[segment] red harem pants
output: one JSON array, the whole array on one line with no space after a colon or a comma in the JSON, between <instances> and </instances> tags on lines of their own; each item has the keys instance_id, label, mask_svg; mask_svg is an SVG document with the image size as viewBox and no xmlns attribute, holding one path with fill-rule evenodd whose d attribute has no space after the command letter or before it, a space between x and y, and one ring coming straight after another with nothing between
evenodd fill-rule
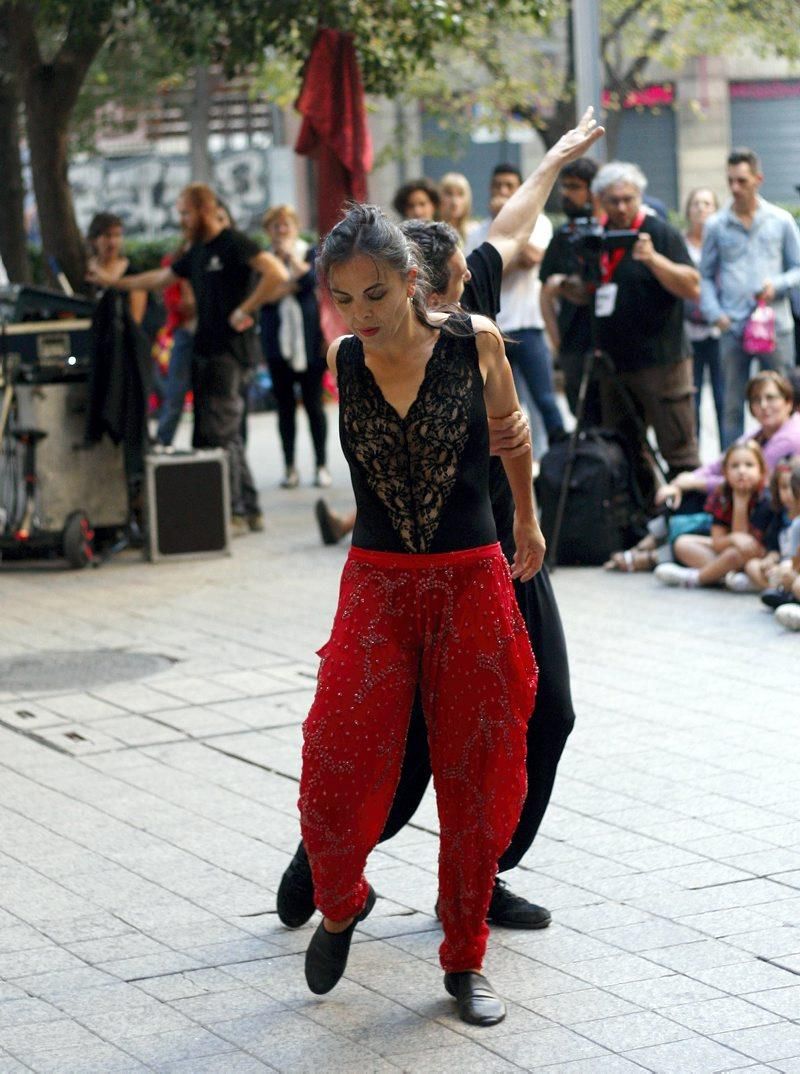
<instances>
[{"instance_id":1,"label":"red harem pants","mask_svg":"<svg viewBox=\"0 0 800 1074\"><path fill-rule=\"evenodd\" d=\"M352 548L341 579L339 602L330 639L322 650L316 695L304 728L303 763L299 799L302 833L312 869L317 907L332 921L345 920L361 911L369 889L364 874L367 857L381 835L397 786L415 689L420 681L440 823L439 910L444 932L439 958L445 971L457 972L481 967L488 936L486 917L498 860L515 831L526 791L526 725L533 709L538 671L514 595L509 569L498 544L459 552L429 555L383 553Z\"/></svg>"}]
</instances>

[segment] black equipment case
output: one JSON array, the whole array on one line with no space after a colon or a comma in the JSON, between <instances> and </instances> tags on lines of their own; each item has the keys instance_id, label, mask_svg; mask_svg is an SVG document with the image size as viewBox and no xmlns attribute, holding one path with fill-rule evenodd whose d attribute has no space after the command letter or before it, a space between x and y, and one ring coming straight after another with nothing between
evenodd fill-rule
<instances>
[{"instance_id":1,"label":"black equipment case","mask_svg":"<svg viewBox=\"0 0 800 1074\"><path fill-rule=\"evenodd\" d=\"M578 434L558 544L557 561L558 565L601 565L616 551L629 545L634 540L643 512L635 494L630 464L622 443L613 432L599 428L590 428ZM551 447L542 458L536 488L541 514L541 525L546 541L550 544L557 513L560 494L570 451L570 441L566 439Z\"/></svg>"},{"instance_id":2,"label":"black equipment case","mask_svg":"<svg viewBox=\"0 0 800 1074\"><path fill-rule=\"evenodd\" d=\"M230 504L228 458L224 449L149 454L145 459L148 527L148 552L150 560L154 562L166 559L208 557L230 554Z\"/></svg>"}]
</instances>

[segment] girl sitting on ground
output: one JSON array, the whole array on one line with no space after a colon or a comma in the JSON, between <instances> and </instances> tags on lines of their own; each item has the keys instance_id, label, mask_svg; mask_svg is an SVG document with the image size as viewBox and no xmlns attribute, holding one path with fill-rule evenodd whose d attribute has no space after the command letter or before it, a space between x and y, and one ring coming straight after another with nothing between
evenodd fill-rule
<instances>
[{"instance_id":1,"label":"girl sitting on ground","mask_svg":"<svg viewBox=\"0 0 800 1074\"><path fill-rule=\"evenodd\" d=\"M800 630L800 457L795 457L792 462L789 478L789 487L792 502L789 511L792 516L792 521L783 535L781 550L782 557L780 561L773 569L769 579L771 586L762 592L761 599L767 606L776 610L776 618L783 625L792 630Z\"/></svg>"},{"instance_id":2,"label":"girl sitting on ground","mask_svg":"<svg viewBox=\"0 0 800 1074\"><path fill-rule=\"evenodd\" d=\"M690 588L719 585L730 572L742 571L749 560L765 557L764 536L772 515L769 498L765 490L768 469L759 444L752 440L731 445L723 457L723 485L709 496L704 509L712 515L711 536L686 534L676 539L673 550L677 563L663 563L655 569L656 577L662 584Z\"/></svg>"},{"instance_id":3,"label":"girl sitting on ground","mask_svg":"<svg viewBox=\"0 0 800 1074\"><path fill-rule=\"evenodd\" d=\"M736 572L726 577L726 587L737 592L759 592L768 588L778 586L781 572L781 565L791 561L794 551L791 546L792 536L792 521L800 516L800 499L796 499L792 491L791 482L793 463L790 458L777 463L770 481L770 495L773 513L773 518L765 537L766 555L760 559L751 559L745 566L744 572ZM794 531L796 536L800 538L800 521ZM796 460L800 464L800 455Z\"/></svg>"}]
</instances>

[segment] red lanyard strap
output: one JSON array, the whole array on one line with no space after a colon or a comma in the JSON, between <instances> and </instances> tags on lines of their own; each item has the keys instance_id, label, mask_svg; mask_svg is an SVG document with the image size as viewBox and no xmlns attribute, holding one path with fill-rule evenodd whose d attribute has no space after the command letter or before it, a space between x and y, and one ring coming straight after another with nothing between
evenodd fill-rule
<instances>
[{"instance_id":1,"label":"red lanyard strap","mask_svg":"<svg viewBox=\"0 0 800 1074\"><path fill-rule=\"evenodd\" d=\"M602 251L600 259L601 275L602 283L605 284L611 282L618 266L624 257L626 252L624 248L617 248L611 251ZM646 218L646 214L644 210L640 210L633 222L631 230L639 231ZM608 221L606 217L604 224Z\"/></svg>"}]
</instances>

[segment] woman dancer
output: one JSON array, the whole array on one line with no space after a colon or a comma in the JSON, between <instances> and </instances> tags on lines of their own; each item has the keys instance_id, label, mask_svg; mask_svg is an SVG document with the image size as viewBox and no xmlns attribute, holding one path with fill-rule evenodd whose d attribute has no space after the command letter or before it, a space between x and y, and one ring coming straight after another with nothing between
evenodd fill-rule
<instances>
[{"instance_id":1,"label":"woman dancer","mask_svg":"<svg viewBox=\"0 0 800 1074\"><path fill-rule=\"evenodd\" d=\"M487 416L505 415L519 406L498 330L485 318L425 311L426 286L411 242L373 206L354 206L325 240L320 266L337 308L354 333L333 343L328 360L340 383L340 433L356 494L358 513L331 638L322 650L317 695L305 725L300 800L301 824L313 876L316 903L324 915L306 954L306 977L312 992L329 992L344 973L354 926L371 911L376 896L362 874L366 859L382 832L399 777L413 695L419 678L426 714L441 830L439 908L445 934L440 953L447 991L456 998L463 1021L491 1025L505 1017L505 1007L480 972L488 934L485 920L497 864L515 828L525 793L525 734L535 692L536 667L496 535L489 496ZM533 505L530 454L503 460L515 501L513 578L529 580L541 566L545 549Z\"/></svg>"}]
</instances>

